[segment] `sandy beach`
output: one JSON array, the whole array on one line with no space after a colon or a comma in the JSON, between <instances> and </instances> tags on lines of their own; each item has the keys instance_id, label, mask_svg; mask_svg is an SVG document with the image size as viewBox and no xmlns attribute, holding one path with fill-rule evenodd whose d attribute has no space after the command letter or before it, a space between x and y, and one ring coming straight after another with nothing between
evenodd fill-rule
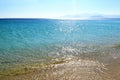
<instances>
[{"instance_id":1,"label":"sandy beach","mask_svg":"<svg viewBox=\"0 0 120 80\"><path fill-rule=\"evenodd\" d=\"M81 59L75 59L69 58L63 61L57 61L47 67L37 69L29 73L23 74L4 76L2 76L1 75L0 80L120 80L120 75L119 77L120 73L120 63L119 61L120 59L116 59L112 60L109 64L105 64L101 62L95 60Z\"/></svg>"}]
</instances>

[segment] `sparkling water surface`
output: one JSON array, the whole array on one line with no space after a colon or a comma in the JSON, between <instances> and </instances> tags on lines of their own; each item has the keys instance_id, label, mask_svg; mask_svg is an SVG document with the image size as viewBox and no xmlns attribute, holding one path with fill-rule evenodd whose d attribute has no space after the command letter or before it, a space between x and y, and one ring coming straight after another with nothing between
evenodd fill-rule
<instances>
[{"instance_id":1,"label":"sparkling water surface","mask_svg":"<svg viewBox=\"0 0 120 80\"><path fill-rule=\"evenodd\" d=\"M5 66L9 66L18 63L23 63L42 60L42 59L46 59L50 57L54 58L56 57L75 56L82 56L93 57L97 53L96 57L104 53L113 55L111 56L114 57L118 57L119 53L119 50L115 50L111 47L117 44L120 44L120 20L65 20L37 19L1 19L0 22L0 65L1 69L5 64Z\"/></svg>"}]
</instances>

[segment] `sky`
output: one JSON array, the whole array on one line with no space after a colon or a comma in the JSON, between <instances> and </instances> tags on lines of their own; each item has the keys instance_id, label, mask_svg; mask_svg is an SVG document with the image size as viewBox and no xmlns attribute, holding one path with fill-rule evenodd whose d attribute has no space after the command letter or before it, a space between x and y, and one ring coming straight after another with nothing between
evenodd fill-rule
<instances>
[{"instance_id":1,"label":"sky","mask_svg":"<svg viewBox=\"0 0 120 80\"><path fill-rule=\"evenodd\" d=\"M0 0L0 18L53 18L66 15L85 14L96 14L113 15L120 15L120 0Z\"/></svg>"}]
</instances>

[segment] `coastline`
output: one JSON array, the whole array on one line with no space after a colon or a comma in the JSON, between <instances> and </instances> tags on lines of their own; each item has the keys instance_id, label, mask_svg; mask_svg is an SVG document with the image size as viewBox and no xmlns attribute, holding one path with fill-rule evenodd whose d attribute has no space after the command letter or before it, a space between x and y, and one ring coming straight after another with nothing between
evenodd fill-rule
<instances>
[{"instance_id":1,"label":"coastline","mask_svg":"<svg viewBox=\"0 0 120 80\"><path fill-rule=\"evenodd\" d=\"M15 19L11 20L7 19L9 20L1 20L0 25L2 26L0 30L1 35L0 42L1 45L0 50L0 80L91 80L89 79L96 80L120 80L119 74L120 70L119 66L120 66L119 62L120 60L120 45L117 43L120 43L120 32L119 21L108 20L106 21L101 20L101 21L86 21L80 20L82 21L60 20L49 20L45 19L41 20L37 19L30 20L24 19L19 20Z\"/></svg>"},{"instance_id":2,"label":"coastline","mask_svg":"<svg viewBox=\"0 0 120 80\"><path fill-rule=\"evenodd\" d=\"M90 80L88 79L97 80L119 80L120 78L118 74L120 74L120 67L119 69L120 64L119 61L120 59L115 59L111 61L113 62L106 64L105 64L96 60L83 59L73 58L66 58L68 59L52 62L54 63L49 64L45 64L41 66L39 65L38 67L38 64L33 66L33 67L28 69L26 68L25 70L25 67L23 73L22 70L20 75L20 73L12 75L6 75L0 76L0 79L3 80L33 80L37 79L38 80Z\"/></svg>"}]
</instances>

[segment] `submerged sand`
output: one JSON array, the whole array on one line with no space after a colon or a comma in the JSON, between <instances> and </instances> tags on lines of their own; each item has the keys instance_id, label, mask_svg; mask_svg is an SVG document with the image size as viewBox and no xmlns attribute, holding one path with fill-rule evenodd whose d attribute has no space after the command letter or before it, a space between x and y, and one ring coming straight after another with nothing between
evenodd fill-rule
<instances>
[{"instance_id":1,"label":"submerged sand","mask_svg":"<svg viewBox=\"0 0 120 80\"><path fill-rule=\"evenodd\" d=\"M0 80L120 80L120 66L119 68L120 64L120 59L116 59L112 60L109 64L107 63L103 63L96 60L82 59L76 59L68 58L62 61L57 61L46 67L43 67L35 70L29 73L16 75L5 75L0 77Z\"/></svg>"}]
</instances>

